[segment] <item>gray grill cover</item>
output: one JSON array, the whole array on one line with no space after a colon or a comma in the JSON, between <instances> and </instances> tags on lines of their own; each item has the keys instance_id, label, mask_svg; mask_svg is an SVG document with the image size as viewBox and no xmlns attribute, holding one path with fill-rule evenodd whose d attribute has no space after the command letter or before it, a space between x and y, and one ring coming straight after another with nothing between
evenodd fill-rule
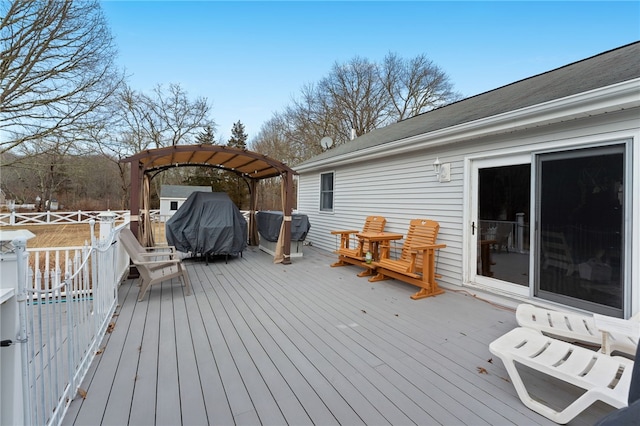
<instances>
[{"instance_id":1,"label":"gray grill cover","mask_svg":"<svg viewBox=\"0 0 640 426\"><path fill-rule=\"evenodd\" d=\"M166 236L168 244L176 247L178 251L206 255L231 254L239 254L247 247L247 222L239 210L226 193L193 192L176 212L166 223Z\"/></svg>"},{"instance_id":2,"label":"gray grill cover","mask_svg":"<svg viewBox=\"0 0 640 426\"><path fill-rule=\"evenodd\" d=\"M279 211L260 211L256 213L256 220L259 234L262 239L272 242L277 242L283 218L283 213ZM310 224L307 215L301 214L292 214L291 231L291 241L304 241L310 228Z\"/></svg>"}]
</instances>

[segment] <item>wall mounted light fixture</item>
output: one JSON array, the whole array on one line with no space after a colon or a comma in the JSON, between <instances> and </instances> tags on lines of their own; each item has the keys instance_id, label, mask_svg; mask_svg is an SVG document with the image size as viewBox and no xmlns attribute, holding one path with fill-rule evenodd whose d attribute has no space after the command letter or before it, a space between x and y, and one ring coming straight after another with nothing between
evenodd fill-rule
<instances>
[{"instance_id":1,"label":"wall mounted light fixture","mask_svg":"<svg viewBox=\"0 0 640 426\"><path fill-rule=\"evenodd\" d=\"M433 164L434 171L436 175L438 182L449 182L451 179L450 173L451 167L450 163L441 163L437 157Z\"/></svg>"}]
</instances>

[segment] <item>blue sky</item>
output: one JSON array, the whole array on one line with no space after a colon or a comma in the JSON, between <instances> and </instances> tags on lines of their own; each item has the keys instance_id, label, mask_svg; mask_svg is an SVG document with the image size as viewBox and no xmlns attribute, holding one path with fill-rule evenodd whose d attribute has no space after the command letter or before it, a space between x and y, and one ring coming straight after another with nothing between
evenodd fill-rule
<instances>
[{"instance_id":1,"label":"blue sky","mask_svg":"<svg viewBox=\"0 0 640 426\"><path fill-rule=\"evenodd\" d=\"M328 75L334 62L345 63L357 55L379 63L389 51L408 59L423 53L449 75L455 89L466 97L487 91L635 41L640 40L640 1L567 1L543 1L445 2L423 1L398 2L376 1L273 2L171 1L110 1L101 2L119 50L117 62L129 75L129 84L135 89L148 92L157 84L179 83L192 97L205 96L212 106L212 117L217 123L217 140L229 138L232 124L240 119L251 139L259 132L261 125L292 102L305 84L317 82Z\"/></svg>"}]
</instances>

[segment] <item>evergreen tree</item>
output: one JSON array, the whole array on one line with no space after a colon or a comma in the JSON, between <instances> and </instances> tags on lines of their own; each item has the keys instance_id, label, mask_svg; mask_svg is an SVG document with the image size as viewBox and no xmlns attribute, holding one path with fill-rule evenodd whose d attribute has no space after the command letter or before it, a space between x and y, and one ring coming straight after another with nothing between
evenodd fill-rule
<instances>
[{"instance_id":1,"label":"evergreen tree","mask_svg":"<svg viewBox=\"0 0 640 426\"><path fill-rule=\"evenodd\" d=\"M231 136L227 144L228 146L237 148L242 149L246 149L246 143L248 136L245 132L245 126L239 121L232 125Z\"/></svg>"},{"instance_id":2,"label":"evergreen tree","mask_svg":"<svg viewBox=\"0 0 640 426\"><path fill-rule=\"evenodd\" d=\"M206 125L208 126L205 126L204 130L196 136L196 140L198 144L205 144L212 145L216 143L214 133L212 128L210 125Z\"/></svg>"},{"instance_id":3,"label":"evergreen tree","mask_svg":"<svg viewBox=\"0 0 640 426\"><path fill-rule=\"evenodd\" d=\"M248 188L244 179L234 174L229 173L229 179L227 180L226 191L229 196L240 209L248 207L249 203L249 195ZM242 149L246 149L246 143L248 136L245 132L245 126L239 121L233 124L231 132L231 137L228 141L227 146Z\"/></svg>"},{"instance_id":4,"label":"evergreen tree","mask_svg":"<svg viewBox=\"0 0 640 426\"><path fill-rule=\"evenodd\" d=\"M185 181L186 184L190 185L211 186L215 192L222 190L217 187L221 185L219 183L220 177L220 171L216 169L208 167L196 167L192 175L188 176ZM213 129L211 125L207 125L203 128L202 132L196 135L196 142L201 145L213 145L216 143Z\"/></svg>"}]
</instances>

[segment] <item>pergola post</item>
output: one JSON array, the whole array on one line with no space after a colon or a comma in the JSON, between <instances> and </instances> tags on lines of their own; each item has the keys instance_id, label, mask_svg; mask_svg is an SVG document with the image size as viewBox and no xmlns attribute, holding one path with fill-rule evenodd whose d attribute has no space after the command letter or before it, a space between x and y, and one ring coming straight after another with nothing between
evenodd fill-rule
<instances>
[{"instance_id":1,"label":"pergola post","mask_svg":"<svg viewBox=\"0 0 640 426\"><path fill-rule=\"evenodd\" d=\"M142 180L141 166L139 162L135 161L131 162L130 179L130 228L133 234L138 238L139 223L140 217L140 203Z\"/></svg>"},{"instance_id":2,"label":"pergola post","mask_svg":"<svg viewBox=\"0 0 640 426\"><path fill-rule=\"evenodd\" d=\"M291 231L292 211L293 205L292 198L293 186L291 173L283 172L281 177L284 179L285 195L283 216L284 230L284 243L283 252L284 258L282 262L284 264L291 264L291 259L290 255L291 247Z\"/></svg>"},{"instance_id":3,"label":"pergola post","mask_svg":"<svg viewBox=\"0 0 640 426\"><path fill-rule=\"evenodd\" d=\"M259 237L257 229L256 217L257 197L256 191L257 187L257 182L253 179L249 179L250 201L249 228L249 245L253 246L257 246L259 243Z\"/></svg>"}]
</instances>

